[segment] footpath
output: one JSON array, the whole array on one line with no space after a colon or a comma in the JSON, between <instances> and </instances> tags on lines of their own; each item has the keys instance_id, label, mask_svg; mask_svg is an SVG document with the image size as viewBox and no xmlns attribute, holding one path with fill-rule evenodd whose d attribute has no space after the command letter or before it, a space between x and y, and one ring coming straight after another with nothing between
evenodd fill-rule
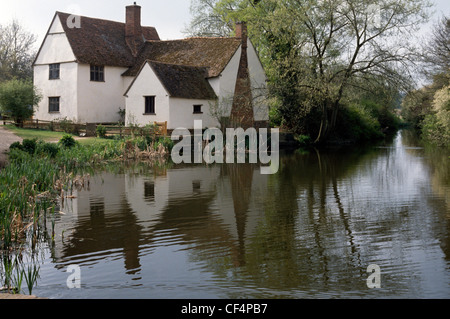
<instances>
[{"instance_id":1,"label":"footpath","mask_svg":"<svg viewBox=\"0 0 450 319\"><path fill-rule=\"evenodd\" d=\"M7 161L7 155L6 153L9 149L10 145L14 143L15 142L20 142L23 140L22 139L6 129L1 125L0 126L0 168L4 167L6 165Z\"/></svg>"}]
</instances>

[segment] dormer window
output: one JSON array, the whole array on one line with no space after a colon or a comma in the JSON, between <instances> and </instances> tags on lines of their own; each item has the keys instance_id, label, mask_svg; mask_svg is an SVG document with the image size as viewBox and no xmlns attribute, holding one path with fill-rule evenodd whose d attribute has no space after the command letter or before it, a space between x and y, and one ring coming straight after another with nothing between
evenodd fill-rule
<instances>
[{"instance_id":1,"label":"dormer window","mask_svg":"<svg viewBox=\"0 0 450 319\"><path fill-rule=\"evenodd\" d=\"M91 65L90 70L90 80L96 82L104 82L104 66L97 66Z\"/></svg>"},{"instance_id":2,"label":"dormer window","mask_svg":"<svg viewBox=\"0 0 450 319\"><path fill-rule=\"evenodd\" d=\"M49 79L51 80L60 79L60 64L50 64L49 67Z\"/></svg>"}]
</instances>

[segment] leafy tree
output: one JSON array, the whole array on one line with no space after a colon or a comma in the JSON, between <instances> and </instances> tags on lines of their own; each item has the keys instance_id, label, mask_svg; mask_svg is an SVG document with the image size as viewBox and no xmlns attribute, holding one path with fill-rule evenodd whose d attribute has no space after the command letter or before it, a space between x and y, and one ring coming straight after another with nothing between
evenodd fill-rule
<instances>
[{"instance_id":1,"label":"leafy tree","mask_svg":"<svg viewBox=\"0 0 450 319\"><path fill-rule=\"evenodd\" d=\"M426 11L428 4L421 0L386 0L381 2L374 0L262 0L258 1L242 0L218 0L209 12L228 25L232 25L237 21L247 21L249 28L249 34L259 53L268 75L270 91L278 100L278 113L282 116L284 125L297 133L313 135L316 143L321 143L335 132L339 112L348 96L352 92L351 88L360 87L367 91L384 85L392 88L405 89L411 84L411 77L408 72L409 64L417 58L418 53L410 41L418 27L427 20Z\"/></svg>"},{"instance_id":2,"label":"leafy tree","mask_svg":"<svg viewBox=\"0 0 450 319\"><path fill-rule=\"evenodd\" d=\"M42 97L37 91L37 90L30 81L18 80L14 79L0 84L0 111L7 116L14 119L16 123L21 124L24 120L32 117L34 113L34 107L36 107L40 101Z\"/></svg>"},{"instance_id":3,"label":"leafy tree","mask_svg":"<svg viewBox=\"0 0 450 319\"><path fill-rule=\"evenodd\" d=\"M33 46L36 41L36 36L28 32L21 26L17 20L13 20L9 25L4 26L0 25L0 83L4 81L10 80L15 78L27 80L31 80L33 72L32 69L32 64L34 59L35 53Z\"/></svg>"}]
</instances>

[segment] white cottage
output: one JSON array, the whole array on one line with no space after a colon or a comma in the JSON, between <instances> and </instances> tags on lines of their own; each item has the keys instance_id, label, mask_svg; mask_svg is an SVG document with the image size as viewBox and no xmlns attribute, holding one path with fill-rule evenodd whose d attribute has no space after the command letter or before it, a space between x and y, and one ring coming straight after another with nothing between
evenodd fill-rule
<instances>
[{"instance_id":1,"label":"white cottage","mask_svg":"<svg viewBox=\"0 0 450 319\"><path fill-rule=\"evenodd\" d=\"M168 122L168 130L181 127L192 129L195 120L202 120L204 127L217 126L219 115L243 126L266 126L268 122L268 108L265 102L266 76L255 49L248 38L245 23L238 23L236 29L236 38L213 38L201 37L167 41L161 41L155 28L141 26L141 7L135 4L126 7L126 23L76 16L60 12L56 13L34 63L34 83L44 96L34 116L40 120L56 120L65 118L78 123L107 123L120 121L119 109L126 109L126 124L144 125L156 122Z\"/></svg>"}]
</instances>

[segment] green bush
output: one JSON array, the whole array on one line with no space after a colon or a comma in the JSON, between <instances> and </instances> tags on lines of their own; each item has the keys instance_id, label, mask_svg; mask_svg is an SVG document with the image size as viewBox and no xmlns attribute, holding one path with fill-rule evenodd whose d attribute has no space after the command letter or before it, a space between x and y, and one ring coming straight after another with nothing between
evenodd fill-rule
<instances>
[{"instance_id":1,"label":"green bush","mask_svg":"<svg viewBox=\"0 0 450 319\"><path fill-rule=\"evenodd\" d=\"M307 146L311 144L312 142L312 140L310 136L306 135L300 135L296 136L296 139L301 146Z\"/></svg>"},{"instance_id":2,"label":"green bush","mask_svg":"<svg viewBox=\"0 0 450 319\"><path fill-rule=\"evenodd\" d=\"M43 142L39 144L38 145L37 152L40 154L44 154L49 156L51 158L55 158L57 155L59 151L59 148L57 144L51 143L47 143Z\"/></svg>"},{"instance_id":3,"label":"green bush","mask_svg":"<svg viewBox=\"0 0 450 319\"><path fill-rule=\"evenodd\" d=\"M354 105L347 106L349 107L344 107L338 115L337 124L336 138L339 139L354 141L366 141L383 137L380 124L375 116L366 108Z\"/></svg>"},{"instance_id":4,"label":"green bush","mask_svg":"<svg viewBox=\"0 0 450 319\"><path fill-rule=\"evenodd\" d=\"M19 150L29 153L31 155L33 155L36 151L37 143L37 139L24 139L22 143L18 142L16 142L10 145L10 150L16 149Z\"/></svg>"},{"instance_id":5,"label":"green bush","mask_svg":"<svg viewBox=\"0 0 450 319\"><path fill-rule=\"evenodd\" d=\"M22 141L23 149L23 150L28 153L32 155L36 152L37 143L37 139L26 139Z\"/></svg>"},{"instance_id":6,"label":"green bush","mask_svg":"<svg viewBox=\"0 0 450 319\"><path fill-rule=\"evenodd\" d=\"M103 125L98 125L96 128L96 133L97 137L102 138L106 138L106 134L107 132L106 127L102 126Z\"/></svg>"},{"instance_id":7,"label":"green bush","mask_svg":"<svg viewBox=\"0 0 450 319\"><path fill-rule=\"evenodd\" d=\"M10 150L23 150L23 147L21 143L19 142L14 142L14 143L10 145Z\"/></svg>"},{"instance_id":8,"label":"green bush","mask_svg":"<svg viewBox=\"0 0 450 319\"><path fill-rule=\"evenodd\" d=\"M58 143L62 146L66 148L71 148L75 146L77 144L74 138L70 135L64 135L60 140Z\"/></svg>"},{"instance_id":9,"label":"green bush","mask_svg":"<svg viewBox=\"0 0 450 319\"><path fill-rule=\"evenodd\" d=\"M33 116L34 112L34 107L38 105L42 97L38 92L31 81L18 80L14 79L0 84L0 111L5 115L15 120L15 122L20 124L25 120Z\"/></svg>"}]
</instances>

